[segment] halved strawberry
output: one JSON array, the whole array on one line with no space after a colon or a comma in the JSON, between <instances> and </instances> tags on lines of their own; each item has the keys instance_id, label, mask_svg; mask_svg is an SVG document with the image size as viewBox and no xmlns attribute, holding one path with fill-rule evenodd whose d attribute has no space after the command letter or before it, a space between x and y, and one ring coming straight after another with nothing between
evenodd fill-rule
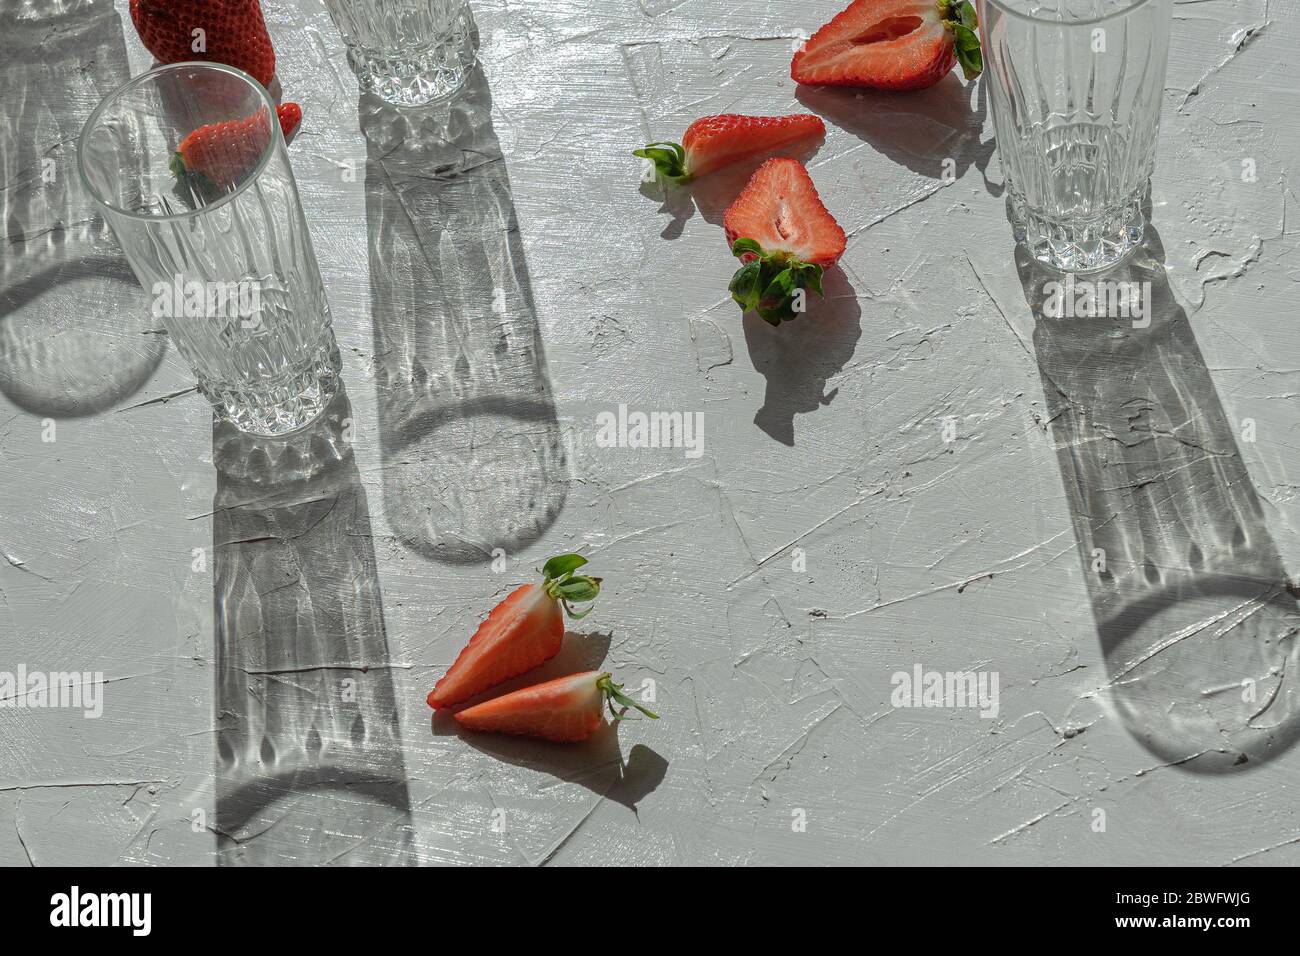
<instances>
[{"instance_id":1,"label":"halved strawberry","mask_svg":"<svg viewBox=\"0 0 1300 956\"><path fill-rule=\"evenodd\" d=\"M270 128L265 118L267 113L265 107L244 119L208 124L192 131L182 141L172 159L170 169L180 179L187 179L194 188L208 194L229 188L256 165L270 139ZM283 135L288 138L301 121L302 115L301 107L295 103L285 103L277 107L277 116Z\"/></svg>"},{"instance_id":2,"label":"halved strawberry","mask_svg":"<svg viewBox=\"0 0 1300 956\"><path fill-rule=\"evenodd\" d=\"M634 150L634 155L651 160L659 174L670 181L684 182L745 158L781 148L802 139L825 135L825 124L819 117L809 114L797 114L782 116L748 116L736 114L721 114L699 118L688 127L680 144L671 142L652 143L641 149Z\"/></svg>"},{"instance_id":3,"label":"halved strawberry","mask_svg":"<svg viewBox=\"0 0 1300 956\"><path fill-rule=\"evenodd\" d=\"M791 65L791 77L802 84L855 86L894 90L915 90L935 85L959 62L968 81L977 77L982 69L982 57L976 29L979 21L970 0L857 0L821 28L795 53Z\"/></svg>"},{"instance_id":4,"label":"halved strawberry","mask_svg":"<svg viewBox=\"0 0 1300 956\"><path fill-rule=\"evenodd\" d=\"M458 712L454 718L463 726L471 730L528 735L562 742L581 741L603 725L603 710L607 702L614 720L623 720L629 707L635 708L655 720L657 715L624 694L622 685L615 684L607 672L589 671L556 679L507 694ZM614 701L621 705L621 710L614 710Z\"/></svg>"},{"instance_id":5,"label":"halved strawberry","mask_svg":"<svg viewBox=\"0 0 1300 956\"><path fill-rule=\"evenodd\" d=\"M588 562L578 554L565 554L551 558L542 569L544 580L539 584L526 584L516 589L497 605L479 627L450 668L427 697L428 706L438 709L454 706L501 682L536 667L559 652L564 634L564 611L575 619L583 617L592 610L573 611L570 602L592 602L600 591L600 579L574 575L574 571Z\"/></svg>"},{"instance_id":6,"label":"halved strawberry","mask_svg":"<svg viewBox=\"0 0 1300 956\"><path fill-rule=\"evenodd\" d=\"M836 263L846 247L846 235L822 202L804 165L793 159L775 157L762 165L724 215L725 234L733 253L744 263L734 276L729 286L733 299L746 310L753 309L764 320L776 326L802 312L805 288L822 295L822 272Z\"/></svg>"}]
</instances>

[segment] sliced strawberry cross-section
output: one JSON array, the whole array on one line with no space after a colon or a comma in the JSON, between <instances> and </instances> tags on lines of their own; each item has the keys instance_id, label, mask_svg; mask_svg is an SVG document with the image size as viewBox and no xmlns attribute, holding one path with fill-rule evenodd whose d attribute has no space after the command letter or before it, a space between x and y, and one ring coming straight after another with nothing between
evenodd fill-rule
<instances>
[{"instance_id":1,"label":"sliced strawberry cross-section","mask_svg":"<svg viewBox=\"0 0 1300 956\"><path fill-rule=\"evenodd\" d=\"M633 151L635 155L652 161L659 175L672 182L684 182L745 158L780 149L798 141L824 135L826 127L820 117L810 114L796 114L781 116L749 116L737 114L721 114L699 118L687 128L681 143L665 142L654 143Z\"/></svg>"},{"instance_id":2,"label":"sliced strawberry cross-section","mask_svg":"<svg viewBox=\"0 0 1300 956\"><path fill-rule=\"evenodd\" d=\"M959 62L967 79L974 79L983 70L975 7L967 0L856 0L819 30L795 53L791 65L791 77L799 83L864 87L892 90L917 90L937 84Z\"/></svg>"},{"instance_id":3,"label":"sliced strawberry cross-section","mask_svg":"<svg viewBox=\"0 0 1300 956\"><path fill-rule=\"evenodd\" d=\"M795 318L802 310L805 289L822 294L822 272L836 263L846 247L846 234L824 206L804 165L793 159L775 157L762 165L723 216L728 244L743 264L729 284L732 297L743 309L752 310L772 325Z\"/></svg>"}]
</instances>

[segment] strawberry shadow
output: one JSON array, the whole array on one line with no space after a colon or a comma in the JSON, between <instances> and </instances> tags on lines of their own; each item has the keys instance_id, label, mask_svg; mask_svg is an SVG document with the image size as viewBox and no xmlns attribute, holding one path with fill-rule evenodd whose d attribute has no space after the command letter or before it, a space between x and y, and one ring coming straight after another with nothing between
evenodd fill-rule
<instances>
[{"instance_id":1,"label":"strawberry shadow","mask_svg":"<svg viewBox=\"0 0 1300 956\"><path fill-rule=\"evenodd\" d=\"M942 179L948 174L960 178L973 166L980 171L986 190L993 196L1001 195L1005 185L988 181L987 168L995 149L994 139L980 140L987 112L984 83L962 85L955 71L930 88L906 93L799 85L795 96L805 108L860 139L888 158L927 178Z\"/></svg>"},{"instance_id":2,"label":"strawberry shadow","mask_svg":"<svg viewBox=\"0 0 1300 956\"><path fill-rule=\"evenodd\" d=\"M742 325L748 350L755 369L767 379L764 404L755 414L754 423L765 433L782 444L793 447L795 443L794 417L831 404L839 389L826 390L827 381L841 370L853 355L861 332L861 310L856 294L839 268L832 268L824 276L824 299L809 295L807 313L774 327L750 312L744 316Z\"/></svg>"},{"instance_id":3,"label":"strawberry shadow","mask_svg":"<svg viewBox=\"0 0 1300 956\"><path fill-rule=\"evenodd\" d=\"M488 756L531 771L547 774L562 782L578 784L635 812L637 803L657 788L667 774L668 761L649 747L637 744L624 760L618 738L619 725L611 721L585 741L577 743L558 743L526 737L472 732L461 727L449 711L441 710L432 715L431 726L434 736L459 736L465 743ZM542 666L501 684L466 702L466 706L558 677L601 668L612 640L612 633L566 634L560 652Z\"/></svg>"}]
</instances>

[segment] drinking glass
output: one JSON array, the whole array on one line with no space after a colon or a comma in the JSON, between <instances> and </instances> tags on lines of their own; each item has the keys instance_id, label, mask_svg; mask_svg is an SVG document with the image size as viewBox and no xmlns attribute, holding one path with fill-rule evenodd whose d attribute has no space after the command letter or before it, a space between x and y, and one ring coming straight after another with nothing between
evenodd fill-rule
<instances>
[{"instance_id":1,"label":"drinking glass","mask_svg":"<svg viewBox=\"0 0 1300 956\"><path fill-rule=\"evenodd\" d=\"M224 65L187 62L153 69L109 94L87 120L78 145L79 170L87 190L100 207L138 280L152 297L152 310L197 376L199 387L219 416L243 431L269 436L283 435L308 425L324 410L337 388L341 365L328 305L273 102L263 87L242 71ZM195 129L228 121L237 124L199 134L208 144L204 151L178 152L178 147ZM194 169L181 168L187 157Z\"/></svg>"},{"instance_id":2,"label":"drinking glass","mask_svg":"<svg viewBox=\"0 0 1300 956\"><path fill-rule=\"evenodd\" d=\"M362 88L397 106L418 106L449 94L460 88L474 63L473 24L466 0L325 0L326 6L348 49L348 58Z\"/></svg>"},{"instance_id":3,"label":"drinking glass","mask_svg":"<svg viewBox=\"0 0 1300 956\"><path fill-rule=\"evenodd\" d=\"M979 0L986 78L998 149L1008 182L1008 203L1016 238L1040 262L1066 272L1094 271L1115 264L1141 241L1144 229L1143 202L1153 167L1166 66L1172 0Z\"/></svg>"}]
</instances>

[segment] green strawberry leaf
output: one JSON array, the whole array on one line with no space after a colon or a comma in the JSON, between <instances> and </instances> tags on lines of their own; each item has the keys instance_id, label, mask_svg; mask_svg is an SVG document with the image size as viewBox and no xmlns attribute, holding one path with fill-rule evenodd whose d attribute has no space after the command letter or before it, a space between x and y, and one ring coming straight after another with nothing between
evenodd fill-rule
<instances>
[{"instance_id":1,"label":"green strawberry leaf","mask_svg":"<svg viewBox=\"0 0 1300 956\"><path fill-rule=\"evenodd\" d=\"M976 33L969 27L963 24L958 24L953 27L955 50L958 61L962 68L965 77L969 82L979 76L983 69L980 42Z\"/></svg>"},{"instance_id":2,"label":"green strawberry leaf","mask_svg":"<svg viewBox=\"0 0 1300 956\"><path fill-rule=\"evenodd\" d=\"M542 571L544 578L542 587L549 596L560 603L567 614L574 619L580 619L590 613L592 606L578 612L572 608L570 602L593 602L599 594L602 578L574 575L574 571L588 563L586 558L576 552L553 556L544 565Z\"/></svg>"},{"instance_id":3,"label":"green strawberry leaf","mask_svg":"<svg viewBox=\"0 0 1300 956\"><path fill-rule=\"evenodd\" d=\"M666 180L679 183L687 181L691 176L686 169L686 151L680 144L668 142L650 143L645 147L633 151L633 155L649 160L654 164L657 174Z\"/></svg>"},{"instance_id":4,"label":"green strawberry leaf","mask_svg":"<svg viewBox=\"0 0 1300 956\"><path fill-rule=\"evenodd\" d=\"M795 268L787 266L771 276L763 291L759 301L759 309L776 307L792 295L796 286L798 272Z\"/></svg>"},{"instance_id":5,"label":"green strawberry leaf","mask_svg":"<svg viewBox=\"0 0 1300 956\"><path fill-rule=\"evenodd\" d=\"M768 253L752 238L739 238L733 243L732 252L739 257L749 254L757 256L737 271L730 282L729 289L733 298L744 311L754 311L761 318L773 325L796 318L804 309L807 290L823 296L822 285L823 269L820 265L802 262L783 251Z\"/></svg>"},{"instance_id":6,"label":"green strawberry leaf","mask_svg":"<svg viewBox=\"0 0 1300 956\"><path fill-rule=\"evenodd\" d=\"M597 685L602 692L609 710L615 721L626 719L626 715L629 709L634 708L652 719L659 719L658 715L624 693L624 685L613 683L612 678L608 673L602 673L597 680ZM621 709L615 710L614 703L620 704Z\"/></svg>"},{"instance_id":7,"label":"green strawberry leaf","mask_svg":"<svg viewBox=\"0 0 1300 956\"><path fill-rule=\"evenodd\" d=\"M945 26L952 30L956 57L965 77L969 82L979 76L983 68L980 42L976 31L978 27L978 16L974 5L968 0L940 0L940 14Z\"/></svg>"},{"instance_id":8,"label":"green strawberry leaf","mask_svg":"<svg viewBox=\"0 0 1300 956\"><path fill-rule=\"evenodd\" d=\"M577 577L560 585L558 589L563 600L569 601L584 602L594 600L599 593L599 585L596 580L584 577Z\"/></svg>"},{"instance_id":9,"label":"green strawberry leaf","mask_svg":"<svg viewBox=\"0 0 1300 956\"><path fill-rule=\"evenodd\" d=\"M822 282L824 271L820 265L814 264L806 264L802 271L802 275L803 287L814 292L820 297L824 297Z\"/></svg>"},{"instance_id":10,"label":"green strawberry leaf","mask_svg":"<svg viewBox=\"0 0 1300 956\"><path fill-rule=\"evenodd\" d=\"M729 285L729 290L733 298L742 309L747 311L757 307L762 288L763 272L763 263L761 259L755 259L741 267L734 275Z\"/></svg>"},{"instance_id":11,"label":"green strawberry leaf","mask_svg":"<svg viewBox=\"0 0 1300 956\"><path fill-rule=\"evenodd\" d=\"M588 563L587 559L578 553L568 553L555 556L549 559L542 568L542 572L545 578L549 580L559 579Z\"/></svg>"}]
</instances>

